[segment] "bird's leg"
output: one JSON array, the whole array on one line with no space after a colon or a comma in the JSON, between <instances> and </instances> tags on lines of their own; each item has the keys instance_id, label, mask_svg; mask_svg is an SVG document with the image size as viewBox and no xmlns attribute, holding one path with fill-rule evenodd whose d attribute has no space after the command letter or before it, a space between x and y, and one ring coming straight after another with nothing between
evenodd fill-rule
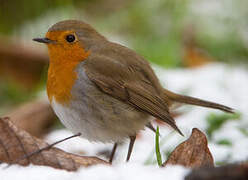
<instances>
[{"instance_id":1,"label":"bird's leg","mask_svg":"<svg viewBox=\"0 0 248 180\"><path fill-rule=\"evenodd\" d=\"M132 151L133 147L136 137L136 135L134 136L130 136L130 141L128 151L127 157L126 161L128 162L131 156Z\"/></svg>"},{"instance_id":2,"label":"bird's leg","mask_svg":"<svg viewBox=\"0 0 248 180\"><path fill-rule=\"evenodd\" d=\"M117 145L119 144L115 143L114 144L113 149L112 149L109 161L109 162L111 165L113 160L117 147Z\"/></svg>"}]
</instances>

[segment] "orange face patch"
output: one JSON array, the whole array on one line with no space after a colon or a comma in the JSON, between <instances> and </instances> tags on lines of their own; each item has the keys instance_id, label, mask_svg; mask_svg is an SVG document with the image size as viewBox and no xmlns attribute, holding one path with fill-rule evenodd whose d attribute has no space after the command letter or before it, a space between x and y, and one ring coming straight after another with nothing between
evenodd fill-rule
<instances>
[{"instance_id":1,"label":"orange face patch","mask_svg":"<svg viewBox=\"0 0 248 180\"><path fill-rule=\"evenodd\" d=\"M75 32L71 31L56 31L52 32L47 32L46 37L56 42L54 43L48 44L48 50L50 59L50 63L48 71L47 91L50 103L54 97L56 101L61 104L66 104L70 102L71 96L71 89L75 82L77 78L77 73L76 75L75 69L80 62L84 60L89 56L90 52L88 51L86 52L77 38ZM75 37L75 42L70 43L66 41L66 36L72 33Z\"/></svg>"}]
</instances>

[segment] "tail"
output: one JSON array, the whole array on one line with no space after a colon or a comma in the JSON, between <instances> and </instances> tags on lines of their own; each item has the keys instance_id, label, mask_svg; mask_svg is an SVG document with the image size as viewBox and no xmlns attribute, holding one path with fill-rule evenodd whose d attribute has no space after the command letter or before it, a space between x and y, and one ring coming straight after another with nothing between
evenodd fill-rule
<instances>
[{"instance_id":1,"label":"tail","mask_svg":"<svg viewBox=\"0 0 248 180\"><path fill-rule=\"evenodd\" d=\"M223 105L208 101L203 100L196 98L188 96L180 95L167 90L165 90L165 93L167 97L167 99L169 98L172 102L176 102L188 104L200 106L216 109L217 109L230 113L234 113L234 109L231 108Z\"/></svg>"}]
</instances>

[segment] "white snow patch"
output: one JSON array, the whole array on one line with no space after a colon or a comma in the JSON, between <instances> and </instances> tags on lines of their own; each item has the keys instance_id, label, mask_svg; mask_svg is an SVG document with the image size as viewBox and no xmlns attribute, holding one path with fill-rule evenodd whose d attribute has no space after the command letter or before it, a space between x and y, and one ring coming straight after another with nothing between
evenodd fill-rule
<instances>
[{"instance_id":1,"label":"white snow patch","mask_svg":"<svg viewBox=\"0 0 248 180\"><path fill-rule=\"evenodd\" d=\"M42 166L35 166L31 165L27 167L23 167L16 165L10 167L5 169L6 164L0 165L0 170L1 180L19 180L23 179L28 180L53 180L57 179L62 180L78 179L103 180L114 180L137 179L148 180L153 179L160 180L164 179L183 180L185 175L190 171L182 166L168 166L164 168L159 168L155 166L144 166L140 164L130 163L126 163L120 165L109 167L111 166L98 165L87 168L82 168L75 172L68 172L64 170L53 169L53 168Z\"/></svg>"}]
</instances>

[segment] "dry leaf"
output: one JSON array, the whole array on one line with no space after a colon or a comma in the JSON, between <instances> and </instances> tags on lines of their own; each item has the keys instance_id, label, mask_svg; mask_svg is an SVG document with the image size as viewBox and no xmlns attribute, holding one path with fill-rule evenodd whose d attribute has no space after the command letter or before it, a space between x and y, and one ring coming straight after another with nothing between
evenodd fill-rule
<instances>
[{"instance_id":1,"label":"dry leaf","mask_svg":"<svg viewBox=\"0 0 248 180\"><path fill-rule=\"evenodd\" d=\"M0 162L10 163L8 164L16 163L25 166L31 164L48 166L60 169L64 169L70 171L74 171L81 167L86 167L91 165L100 164L108 164L108 163L98 158L94 157L85 157L65 152L57 148L52 147L48 150L45 150L30 157L16 162L19 159L44 147L48 146L48 144L42 140L39 139L32 136L23 130L18 128L7 118L0 118Z\"/></svg>"},{"instance_id":2,"label":"dry leaf","mask_svg":"<svg viewBox=\"0 0 248 180\"><path fill-rule=\"evenodd\" d=\"M22 105L5 116L10 117L10 119L15 125L31 134L32 135L38 137L40 137L48 132L49 127L51 127L54 123L56 119L56 117L48 102L44 100L35 100L35 101L28 103Z\"/></svg>"},{"instance_id":3,"label":"dry leaf","mask_svg":"<svg viewBox=\"0 0 248 180\"><path fill-rule=\"evenodd\" d=\"M184 30L183 37L184 53L182 58L184 66L191 68L200 67L204 65L208 64L215 61L215 59L211 57L210 56L205 50L199 47L196 40L196 30L194 26L192 25L187 25Z\"/></svg>"},{"instance_id":4,"label":"dry leaf","mask_svg":"<svg viewBox=\"0 0 248 180\"><path fill-rule=\"evenodd\" d=\"M248 178L248 163L244 163L242 164L232 164L219 167L207 167L194 170L185 177L186 180L228 180L247 180Z\"/></svg>"},{"instance_id":5,"label":"dry leaf","mask_svg":"<svg viewBox=\"0 0 248 180\"><path fill-rule=\"evenodd\" d=\"M190 137L188 140L182 143L178 146L176 148L171 154L169 158L163 165L164 167L168 164L176 164L186 166L184 167L197 168L207 166L214 166L214 163L213 158L208 148L207 143L207 139L205 135L199 130L196 128L194 128Z\"/></svg>"}]
</instances>

